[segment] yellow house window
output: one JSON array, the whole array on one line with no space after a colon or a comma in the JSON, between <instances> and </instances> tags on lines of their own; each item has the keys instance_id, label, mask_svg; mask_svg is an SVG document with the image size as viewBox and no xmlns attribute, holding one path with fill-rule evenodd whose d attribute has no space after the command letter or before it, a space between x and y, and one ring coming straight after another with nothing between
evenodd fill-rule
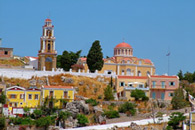
<instances>
[{"instance_id":1,"label":"yellow house window","mask_svg":"<svg viewBox=\"0 0 195 130\"><path fill-rule=\"evenodd\" d=\"M28 99L32 99L32 94L29 94L28 97Z\"/></svg>"},{"instance_id":2,"label":"yellow house window","mask_svg":"<svg viewBox=\"0 0 195 130\"><path fill-rule=\"evenodd\" d=\"M15 94L11 94L10 97L11 99L15 99L16 97L16 95Z\"/></svg>"},{"instance_id":3,"label":"yellow house window","mask_svg":"<svg viewBox=\"0 0 195 130\"><path fill-rule=\"evenodd\" d=\"M35 100L38 100L38 94L35 94Z\"/></svg>"},{"instance_id":4,"label":"yellow house window","mask_svg":"<svg viewBox=\"0 0 195 130\"><path fill-rule=\"evenodd\" d=\"M20 94L20 99L24 99L25 95L26 94Z\"/></svg>"},{"instance_id":5,"label":"yellow house window","mask_svg":"<svg viewBox=\"0 0 195 130\"><path fill-rule=\"evenodd\" d=\"M53 91L51 91L50 90L49 95L50 98L53 97Z\"/></svg>"},{"instance_id":6,"label":"yellow house window","mask_svg":"<svg viewBox=\"0 0 195 130\"><path fill-rule=\"evenodd\" d=\"M65 99L68 98L68 91L64 91L64 97Z\"/></svg>"}]
</instances>

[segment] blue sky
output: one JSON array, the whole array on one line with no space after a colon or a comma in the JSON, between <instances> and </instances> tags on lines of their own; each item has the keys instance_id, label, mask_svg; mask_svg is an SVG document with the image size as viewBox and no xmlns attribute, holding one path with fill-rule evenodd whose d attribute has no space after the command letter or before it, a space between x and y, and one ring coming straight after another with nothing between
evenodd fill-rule
<instances>
[{"instance_id":1,"label":"blue sky","mask_svg":"<svg viewBox=\"0 0 195 130\"><path fill-rule=\"evenodd\" d=\"M65 50L72 51L82 50L82 55L87 55L89 49L94 40L100 40L103 51L104 57L109 56L113 56L113 48L124 39L128 43L134 48L134 57L151 59L155 65L157 74L162 74L167 73L167 59L166 55L169 49L171 51L170 60L170 74L172 75L176 74L180 70L193 72L195 67L195 62L194 58L195 54L195 0L113 0L43 0L0 0L0 38L3 38L2 45L4 47L14 47L14 55L27 56L36 56L40 47L40 38L45 19L50 16L55 27L56 47L59 55Z\"/></svg>"}]
</instances>

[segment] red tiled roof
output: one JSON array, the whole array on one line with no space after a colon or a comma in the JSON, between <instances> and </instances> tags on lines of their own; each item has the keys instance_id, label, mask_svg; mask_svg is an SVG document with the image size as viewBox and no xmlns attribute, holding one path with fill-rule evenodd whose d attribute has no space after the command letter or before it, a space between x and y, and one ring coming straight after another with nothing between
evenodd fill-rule
<instances>
[{"instance_id":1,"label":"red tiled roof","mask_svg":"<svg viewBox=\"0 0 195 130\"><path fill-rule=\"evenodd\" d=\"M152 63L150 59L144 59L144 62L148 63Z\"/></svg>"},{"instance_id":2,"label":"red tiled roof","mask_svg":"<svg viewBox=\"0 0 195 130\"><path fill-rule=\"evenodd\" d=\"M43 86L43 88L51 88L64 89L72 89L74 87L70 86Z\"/></svg>"},{"instance_id":3,"label":"red tiled roof","mask_svg":"<svg viewBox=\"0 0 195 130\"><path fill-rule=\"evenodd\" d=\"M44 21L47 22L51 22L51 19L48 19L48 18Z\"/></svg>"},{"instance_id":4,"label":"red tiled roof","mask_svg":"<svg viewBox=\"0 0 195 130\"><path fill-rule=\"evenodd\" d=\"M118 46L117 44L115 48L133 48L127 43L123 42L121 43L119 43Z\"/></svg>"},{"instance_id":5,"label":"red tiled roof","mask_svg":"<svg viewBox=\"0 0 195 130\"><path fill-rule=\"evenodd\" d=\"M118 76L119 80L121 78L125 79L123 78L130 79L147 79L147 76Z\"/></svg>"},{"instance_id":6,"label":"red tiled roof","mask_svg":"<svg viewBox=\"0 0 195 130\"><path fill-rule=\"evenodd\" d=\"M179 78L176 76L172 76L160 75L151 75L152 78Z\"/></svg>"},{"instance_id":7,"label":"red tiled roof","mask_svg":"<svg viewBox=\"0 0 195 130\"><path fill-rule=\"evenodd\" d=\"M79 58L82 60L80 61L86 61L88 59L84 57Z\"/></svg>"},{"instance_id":8,"label":"red tiled roof","mask_svg":"<svg viewBox=\"0 0 195 130\"><path fill-rule=\"evenodd\" d=\"M25 57L29 59L31 58L38 59L38 57L26 56Z\"/></svg>"}]
</instances>

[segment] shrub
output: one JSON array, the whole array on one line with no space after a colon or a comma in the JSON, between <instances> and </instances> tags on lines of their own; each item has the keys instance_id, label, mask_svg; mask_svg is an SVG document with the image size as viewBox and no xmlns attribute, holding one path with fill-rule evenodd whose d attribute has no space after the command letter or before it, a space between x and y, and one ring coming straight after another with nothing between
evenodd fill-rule
<instances>
[{"instance_id":1,"label":"shrub","mask_svg":"<svg viewBox=\"0 0 195 130\"><path fill-rule=\"evenodd\" d=\"M37 109L33 111L33 114L35 118L36 119L41 117L43 113L43 112L44 111L40 110Z\"/></svg>"},{"instance_id":2,"label":"shrub","mask_svg":"<svg viewBox=\"0 0 195 130\"><path fill-rule=\"evenodd\" d=\"M78 119L79 126L86 126L87 123L89 123L88 119L85 115L81 114L78 114L77 117L77 121Z\"/></svg>"},{"instance_id":3,"label":"shrub","mask_svg":"<svg viewBox=\"0 0 195 130\"><path fill-rule=\"evenodd\" d=\"M184 108L187 104L186 100L185 99L183 94L183 90L180 88L176 90L175 89L174 95L171 101L171 102L173 109L179 109Z\"/></svg>"},{"instance_id":4,"label":"shrub","mask_svg":"<svg viewBox=\"0 0 195 130\"><path fill-rule=\"evenodd\" d=\"M178 112L174 112L172 113L171 114L171 115L168 122L169 129L171 127L173 129L177 129L181 127L179 127L180 123L180 122L184 121L186 118L183 113Z\"/></svg>"},{"instance_id":5,"label":"shrub","mask_svg":"<svg viewBox=\"0 0 195 130\"><path fill-rule=\"evenodd\" d=\"M53 124L54 122L53 121L55 120L51 120L53 119L49 116L45 116L47 117L42 117L36 120L35 122L36 126L41 127L45 127L43 128L47 129L49 125Z\"/></svg>"},{"instance_id":6,"label":"shrub","mask_svg":"<svg viewBox=\"0 0 195 130\"><path fill-rule=\"evenodd\" d=\"M5 117L0 117L0 128L1 130L5 128L6 125L5 121Z\"/></svg>"},{"instance_id":7,"label":"shrub","mask_svg":"<svg viewBox=\"0 0 195 130\"><path fill-rule=\"evenodd\" d=\"M104 99L108 101L111 100L115 99L114 98L113 94L114 96L113 91L110 85L108 85L104 90Z\"/></svg>"},{"instance_id":8,"label":"shrub","mask_svg":"<svg viewBox=\"0 0 195 130\"><path fill-rule=\"evenodd\" d=\"M120 105L118 109L120 111L118 112L125 113L129 113L131 115L135 115L136 112L135 105L129 102L125 102L124 104Z\"/></svg>"},{"instance_id":9,"label":"shrub","mask_svg":"<svg viewBox=\"0 0 195 130\"><path fill-rule=\"evenodd\" d=\"M85 100L86 103L92 105L92 106L96 106L100 103L98 102L94 99L90 98L92 99L89 99Z\"/></svg>"},{"instance_id":10,"label":"shrub","mask_svg":"<svg viewBox=\"0 0 195 130\"><path fill-rule=\"evenodd\" d=\"M134 97L137 102L139 99L140 99L144 101L147 100L148 100L150 99L146 96L144 91L143 90L135 89L136 90L132 90L131 95L131 97Z\"/></svg>"},{"instance_id":11,"label":"shrub","mask_svg":"<svg viewBox=\"0 0 195 130\"><path fill-rule=\"evenodd\" d=\"M2 91L2 94L0 96L0 103L5 104L6 102L6 96Z\"/></svg>"},{"instance_id":12,"label":"shrub","mask_svg":"<svg viewBox=\"0 0 195 130\"><path fill-rule=\"evenodd\" d=\"M23 118L19 117L15 118L10 118L10 119L9 123L13 123L15 125L32 125L34 123L32 119L31 121L31 118L27 117Z\"/></svg>"},{"instance_id":13,"label":"shrub","mask_svg":"<svg viewBox=\"0 0 195 130\"><path fill-rule=\"evenodd\" d=\"M113 118L119 118L120 116L119 117L119 112L115 110L108 110L110 111L105 111L103 115L107 115L105 116L110 119Z\"/></svg>"},{"instance_id":14,"label":"shrub","mask_svg":"<svg viewBox=\"0 0 195 130\"><path fill-rule=\"evenodd\" d=\"M148 101L149 99L149 97L145 96L142 98L142 101Z\"/></svg>"}]
</instances>

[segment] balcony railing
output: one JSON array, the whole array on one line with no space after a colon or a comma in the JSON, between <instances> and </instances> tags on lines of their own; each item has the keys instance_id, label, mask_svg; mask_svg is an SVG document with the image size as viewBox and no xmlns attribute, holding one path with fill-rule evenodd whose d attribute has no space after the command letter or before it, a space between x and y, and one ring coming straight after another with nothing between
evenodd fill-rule
<instances>
[{"instance_id":1,"label":"balcony railing","mask_svg":"<svg viewBox=\"0 0 195 130\"><path fill-rule=\"evenodd\" d=\"M133 87L125 86L124 89L127 90L133 90L137 89L145 91L149 90L149 87Z\"/></svg>"},{"instance_id":2,"label":"balcony railing","mask_svg":"<svg viewBox=\"0 0 195 130\"><path fill-rule=\"evenodd\" d=\"M163 89L161 90L167 89L167 86L165 85L151 85L150 89Z\"/></svg>"}]
</instances>

